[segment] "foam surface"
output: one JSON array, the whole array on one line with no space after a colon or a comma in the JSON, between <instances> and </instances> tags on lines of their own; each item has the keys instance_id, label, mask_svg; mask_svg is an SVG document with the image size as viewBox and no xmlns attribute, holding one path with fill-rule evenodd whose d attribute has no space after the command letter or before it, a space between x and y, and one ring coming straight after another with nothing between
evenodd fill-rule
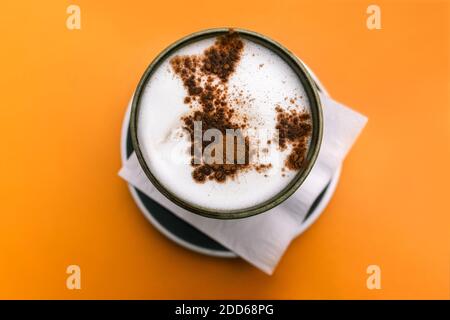
<instances>
[{"instance_id":1,"label":"foam surface","mask_svg":"<svg viewBox=\"0 0 450 320\"><path fill-rule=\"evenodd\" d=\"M276 122L275 106L279 105L283 108L309 108L309 104L303 87L298 77L288 64L270 50L249 40L244 39L244 48L242 57L229 81L229 97L236 97L241 89L252 100L244 106L233 106L233 101L228 102L240 113L246 114L249 120L249 127L256 128L260 138L260 149L268 148L268 152L264 154L265 161L272 163L272 168L260 173L253 170L241 173L233 180L227 180L224 184L213 181L198 183L193 180L190 151L190 142L183 130L180 118L190 111L189 106L183 102L186 92L181 80L172 71L169 61L175 55L201 54L206 48L213 44L215 39L211 38L187 45L165 60L152 75L142 95L138 125L138 137L145 160L153 174L164 187L183 200L201 207L218 210L234 210L247 208L265 201L282 191L298 172L292 171L281 172L288 150L281 152L274 143L267 144L267 140L272 138ZM288 100L293 97L298 97L296 107ZM260 133L262 128L270 130Z\"/></svg>"}]
</instances>

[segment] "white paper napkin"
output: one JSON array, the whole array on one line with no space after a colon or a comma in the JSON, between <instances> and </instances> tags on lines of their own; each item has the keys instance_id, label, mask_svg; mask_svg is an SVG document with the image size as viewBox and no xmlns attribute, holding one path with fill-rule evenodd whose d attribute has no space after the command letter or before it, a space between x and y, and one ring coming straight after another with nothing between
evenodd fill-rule
<instances>
[{"instance_id":1,"label":"white paper napkin","mask_svg":"<svg viewBox=\"0 0 450 320\"><path fill-rule=\"evenodd\" d=\"M324 127L322 145L316 163L307 178L294 195L277 207L266 212L249 218L234 220L220 220L203 217L189 212L172 203L155 188L148 179L140 166L135 153L131 155L119 172L121 177L151 198L175 214L235 253L250 263L268 274L272 274L277 264L290 243L300 232L303 220L313 202L329 182L332 176L342 162L351 147L367 122L366 117L324 95L320 95L323 106Z\"/></svg>"}]
</instances>

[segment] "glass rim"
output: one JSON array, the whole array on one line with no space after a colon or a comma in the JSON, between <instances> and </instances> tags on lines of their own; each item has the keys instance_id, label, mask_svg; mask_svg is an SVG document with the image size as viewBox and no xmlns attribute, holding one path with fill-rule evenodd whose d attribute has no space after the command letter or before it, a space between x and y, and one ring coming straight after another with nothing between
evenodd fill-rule
<instances>
[{"instance_id":1,"label":"glass rim","mask_svg":"<svg viewBox=\"0 0 450 320\"><path fill-rule=\"evenodd\" d=\"M265 212L277 206L289 198L302 184L310 172L317 158L321 143L323 132L323 125L322 106L318 90L311 75L305 66L293 53L277 42L261 34L248 30L236 28L214 28L196 32L184 37L170 45L155 58L146 69L137 86L132 101L130 120L132 142L137 158L142 169L150 181L156 188L160 192L173 203L193 213L211 218L222 219L235 219L248 217ZM312 132L306 158L306 165L301 169L297 173L284 189L269 199L256 205L247 208L228 210L219 210L200 206L186 201L167 189L152 173L144 158L140 145L137 130L141 98L147 84L153 73L165 59L184 45L210 37L216 37L227 33L231 30L236 31L242 38L251 40L273 51L285 61L292 68L299 78L304 88L309 101L312 124Z\"/></svg>"}]
</instances>

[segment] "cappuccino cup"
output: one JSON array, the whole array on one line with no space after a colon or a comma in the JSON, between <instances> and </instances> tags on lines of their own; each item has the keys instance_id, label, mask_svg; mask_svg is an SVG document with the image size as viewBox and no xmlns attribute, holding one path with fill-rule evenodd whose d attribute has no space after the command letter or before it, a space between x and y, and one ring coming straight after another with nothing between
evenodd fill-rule
<instances>
[{"instance_id":1,"label":"cappuccino cup","mask_svg":"<svg viewBox=\"0 0 450 320\"><path fill-rule=\"evenodd\" d=\"M322 137L322 107L317 88L307 68L298 58L280 44L260 34L248 30L221 28L201 31L184 37L168 47L153 60L144 73L133 96L130 121L132 143L141 167L154 187L175 204L193 213L212 218L223 219L244 218L264 212L275 207L290 197L302 184L313 167L319 151Z\"/></svg>"}]
</instances>

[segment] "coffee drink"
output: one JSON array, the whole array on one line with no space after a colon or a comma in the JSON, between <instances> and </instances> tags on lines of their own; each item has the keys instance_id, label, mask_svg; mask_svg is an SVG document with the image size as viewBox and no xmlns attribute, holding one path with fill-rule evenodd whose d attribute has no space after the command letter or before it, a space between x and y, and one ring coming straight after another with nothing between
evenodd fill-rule
<instances>
[{"instance_id":1,"label":"coffee drink","mask_svg":"<svg viewBox=\"0 0 450 320\"><path fill-rule=\"evenodd\" d=\"M165 191L182 202L204 210L221 212L245 210L266 203L287 189L308 164L307 157L314 127L311 115L311 102L296 69L276 52L258 41L231 30L227 32L184 43L161 58L142 87L136 115L136 137L142 159L154 178Z\"/></svg>"}]
</instances>

